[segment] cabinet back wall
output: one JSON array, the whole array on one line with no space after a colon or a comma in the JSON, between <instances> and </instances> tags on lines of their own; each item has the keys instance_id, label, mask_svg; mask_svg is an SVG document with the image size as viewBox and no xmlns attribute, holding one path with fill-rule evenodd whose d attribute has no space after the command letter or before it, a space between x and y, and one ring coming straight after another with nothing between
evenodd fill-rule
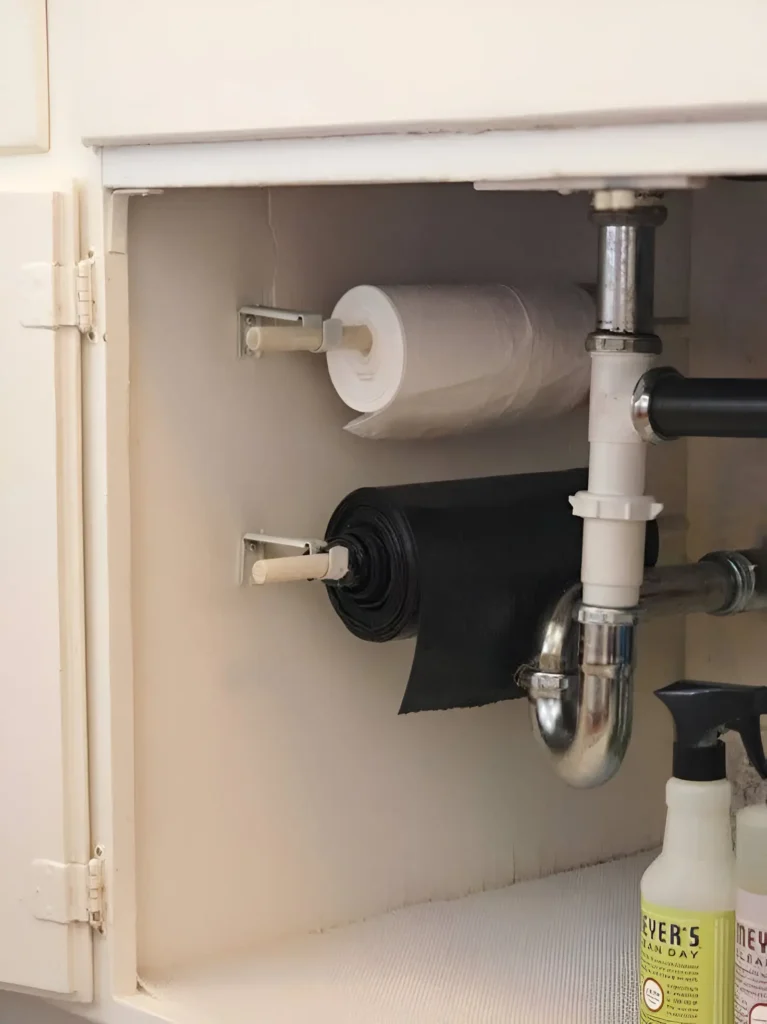
<instances>
[{"instance_id":1,"label":"cabinet back wall","mask_svg":"<svg viewBox=\"0 0 767 1024\"><path fill-rule=\"evenodd\" d=\"M578 793L557 782L532 739L525 703L397 717L412 655L412 641L370 646L346 633L319 584L240 589L235 578L239 537L248 530L319 536L336 502L355 486L571 467L587 462L585 409L559 421L498 434L412 444L360 441L340 429L350 416L328 382L323 359L302 353L238 361L235 343L236 307L251 301L328 312L345 289L358 283L511 281L538 276L580 282L593 281L597 240L582 196L476 193L468 186L416 186L184 191L132 200L130 225L132 550L136 741L136 805L139 961L143 972L155 975L294 933L331 927L414 902L454 897L651 846L661 834L667 731L649 696L639 697L635 743L618 779L596 792ZM679 200L660 239L658 312L685 315L688 268L688 206ZM675 677L684 664L681 623L656 625L643 655L644 688ZM685 509L684 447L669 447L652 455L652 485L671 511Z\"/></svg>"}]
</instances>

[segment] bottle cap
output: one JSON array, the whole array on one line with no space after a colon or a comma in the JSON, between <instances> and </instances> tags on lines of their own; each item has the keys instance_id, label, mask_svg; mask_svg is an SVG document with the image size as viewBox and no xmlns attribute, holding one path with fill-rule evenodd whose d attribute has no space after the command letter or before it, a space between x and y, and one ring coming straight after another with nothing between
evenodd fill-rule
<instances>
[{"instance_id":1,"label":"bottle cap","mask_svg":"<svg viewBox=\"0 0 767 1024\"><path fill-rule=\"evenodd\" d=\"M754 687L735 684L682 680L655 691L670 711L674 720L675 736L673 759L673 773L676 778L693 781L714 781L726 778L725 747L721 737L728 729L740 733L749 760L762 778L767 778L767 764L761 738L760 715L767 712L767 687Z\"/></svg>"},{"instance_id":2,"label":"bottle cap","mask_svg":"<svg viewBox=\"0 0 767 1024\"><path fill-rule=\"evenodd\" d=\"M720 740L711 745L696 747L685 746L675 741L673 748L673 774L675 778L693 781L712 781L726 778L726 751L724 743Z\"/></svg>"}]
</instances>

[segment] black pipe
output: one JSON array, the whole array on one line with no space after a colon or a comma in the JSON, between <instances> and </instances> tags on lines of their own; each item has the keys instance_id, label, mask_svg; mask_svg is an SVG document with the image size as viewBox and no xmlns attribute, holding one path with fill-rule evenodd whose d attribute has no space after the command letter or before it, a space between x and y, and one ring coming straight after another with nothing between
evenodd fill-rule
<instances>
[{"instance_id":1,"label":"black pipe","mask_svg":"<svg viewBox=\"0 0 767 1024\"><path fill-rule=\"evenodd\" d=\"M737 378L687 378L674 372L660 374L648 387L647 415L654 434L663 439L673 439L681 437L711 437L756 438L767 437L767 379Z\"/></svg>"}]
</instances>

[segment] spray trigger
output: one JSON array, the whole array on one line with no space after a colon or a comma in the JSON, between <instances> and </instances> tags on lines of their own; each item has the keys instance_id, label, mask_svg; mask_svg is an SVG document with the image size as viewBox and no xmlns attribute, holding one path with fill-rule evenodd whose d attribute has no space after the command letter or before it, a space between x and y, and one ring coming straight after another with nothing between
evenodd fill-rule
<instances>
[{"instance_id":1,"label":"spray trigger","mask_svg":"<svg viewBox=\"0 0 767 1024\"><path fill-rule=\"evenodd\" d=\"M740 734L746 753L751 763L762 779L767 779L767 760L764 749L761 732L760 719L756 717L733 724L732 729Z\"/></svg>"},{"instance_id":2,"label":"spray trigger","mask_svg":"<svg viewBox=\"0 0 767 1024\"><path fill-rule=\"evenodd\" d=\"M762 778L767 778L767 761L761 735L760 715L767 714L767 687L682 680L656 691L656 695L664 702L673 716L675 728L674 759L674 775L681 778L704 781L726 777L724 747L720 737L728 730L739 733L751 764Z\"/></svg>"}]
</instances>

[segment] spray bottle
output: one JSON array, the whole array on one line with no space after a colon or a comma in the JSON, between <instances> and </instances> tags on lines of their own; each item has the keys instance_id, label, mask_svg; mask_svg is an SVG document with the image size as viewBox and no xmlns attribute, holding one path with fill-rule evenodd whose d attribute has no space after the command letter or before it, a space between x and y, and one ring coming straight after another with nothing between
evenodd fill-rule
<instances>
[{"instance_id":1,"label":"spray bottle","mask_svg":"<svg viewBox=\"0 0 767 1024\"><path fill-rule=\"evenodd\" d=\"M761 804L745 808L737 814L736 849L736 935L735 958L735 1024L767 1024L767 806Z\"/></svg>"},{"instance_id":2,"label":"spray bottle","mask_svg":"<svg viewBox=\"0 0 767 1024\"><path fill-rule=\"evenodd\" d=\"M767 709L767 688L728 684L681 681L655 691L674 717L673 777L667 782L666 797L668 809L662 854L647 869L642 880L642 919L640 945L640 1024L734 1024L735 901L735 861L730 820L731 787L726 778L725 747L721 737L728 729L739 732L751 763L763 777L767 777L767 763L761 741L760 714Z\"/></svg>"}]
</instances>

